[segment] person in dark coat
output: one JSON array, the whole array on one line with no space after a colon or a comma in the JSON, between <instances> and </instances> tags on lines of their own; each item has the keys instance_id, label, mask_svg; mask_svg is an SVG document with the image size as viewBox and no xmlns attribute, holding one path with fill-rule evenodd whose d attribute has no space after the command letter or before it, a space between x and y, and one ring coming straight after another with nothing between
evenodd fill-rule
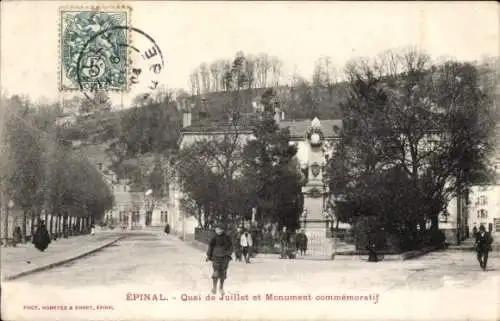
<instances>
[{"instance_id":1,"label":"person in dark coat","mask_svg":"<svg viewBox=\"0 0 500 321\"><path fill-rule=\"evenodd\" d=\"M377 253L377 241L376 243L377 238L377 234L374 230L368 234L367 245L366 243L366 248L368 252L368 262L377 262L379 261Z\"/></svg>"},{"instance_id":2,"label":"person in dark coat","mask_svg":"<svg viewBox=\"0 0 500 321\"><path fill-rule=\"evenodd\" d=\"M288 249L287 250L288 246L289 234L286 227L283 227L283 229L280 235L280 247L281 253L280 258L282 259L286 258Z\"/></svg>"},{"instance_id":3,"label":"person in dark coat","mask_svg":"<svg viewBox=\"0 0 500 321\"><path fill-rule=\"evenodd\" d=\"M13 246L15 246L20 243L22 242L22 232L20 227L18 226L16 226L13 232Z\"/></svg>"},{"instance_id":4,"label":"person in dark coat","mask_svg":"<svg viewBox=\"0 0 500 321\"><path fill-rule=\"evenodd\" d=\"M227 277L227 271L229 262L232 258L232 240L230 236L225 233L223 224L218 224L215 229L216 235L211 239L209 243L209 247L207 253L207 261L212 261L213 269L213 276L212 274L213 284L212 293L216 294L217 285L219 279L219 289L221 294L224 294L224 283Z\"/></svg>"},{"instance_id":5,"label":"person in dark coat","mask_svg":"<svg viewBox=\"0 0 500 321\"><path fill-rule=\"evenodd\" d=\"M485 228L482 224L479 229L479 231L476 236L475 245L476 246L477 258L479 262L481 268L482 268L484 272L486 269L488 257L488 253L491 249L492 239L491 234L485 231Z\"/></svg>"},{"instance_id":6,"label":"person in dark coat","mask_svg":"<svg viewBox=\"0 0 500 321\"><path fill-rule=\"evenodd\" d=\"M235 260L241 262L242 260L242 249L240 243L240 241L242 233L241 228L238 227L234 233L233 234L233 239L232 237L233 244L233 248L235 255Z\"/></svg>"},{"instance_id":7,"label":"person in dark coat","mask_svg":"<svg viewBox=\"0 0 500 321\"><path fill-rule=\"evenodd\" d=\"M33 243L37 249L43 252L47 248L51 241L50 236L43 220L41 220L34 234Z\"/></svg>"},{"instance_id":8,"label":"person in dark coat","mask_svg":"<svg viewBox=\"0 0 500 321\"><path fill-rule=\"evenodd\" d=\"M290 259L294 259L296 258L297 246L297 240L296 242L297 235L295 232L291 232L293 233L290 233L287 252L287 257Z\"/></svg>"},{"instance_id":9,"label":"person in dark coat","mask_svg":"<svg viewBox=\"0 0 500 321\"><path fill-rule=\"evenodd\" d=\"M169 234L170 232L170 225L167 223L164 230L164 233Z\"/></svg>"},{"instance_id":10,"label":"person in dark coat","mask_svg":"<svg viewBox=\"0 0 500 321\"><path fill-rule=\"evenodd\" d=\"M308 239L303 229L297 234L297 248L299 251L301 255L305 255L307 250L307 247Z\"/></svg>"},{"instance_id":11,"label":"person in dark coat","mask_svg":"<svg viewBox=\"0 0 500 321\"><path fill-rule=\"evenodd\" d=\"M472 230L473 238L476 239L478 233L478 229L475 225Z\"/></svg>"}]
</instances>

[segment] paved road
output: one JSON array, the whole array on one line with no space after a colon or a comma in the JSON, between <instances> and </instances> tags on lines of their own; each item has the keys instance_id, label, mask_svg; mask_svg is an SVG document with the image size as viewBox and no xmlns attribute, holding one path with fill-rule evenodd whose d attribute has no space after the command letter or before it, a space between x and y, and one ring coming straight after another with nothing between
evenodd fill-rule
<instances>
[{"instance_id":1,"label":"paved road","mask_svg":"<svg viewBox=\"0 0 500 321\"><path fill-rule=\"evenodd\" d=\"M490 269L485 272L480 270L472 252L441 252L428 255L416 260L372 263L356 260L317 261L295 260L280 260L273 257L257 257L251 264L231 263L226 292L254 295L262 294L291 295L311 294L315 295L379 295L378 300L372 299L369 303L351 302L302 302L235 302L224 308L226 315L248 313L247 317L259 315L277 317L299 318L307 310L307 316L325 316L324 311L333 309L342 315L346 313L362 318L421 318L442 316L446 319L464 317L500 315L496 309L499 297L496 289L500 286L498 269L500 258L496 255L490 258ZM214 302L182 301L188 297L194 301L199 293L203 301L210 286L211 266L204 261L204 253L164 234L137 233L95 255L73 263L8 283L7 289L16 289L17 299L23 304L63 304L100 304L114 306L114 311L99 311L99 318L119 319L165 318L166 304L156 304L149 301L127 301L127 294L160 293L167 297L170 311L175 311L175 318L180 318L183 313L195 317L220 317L214 309ZM36 300L19 297L22 289L31 293L52 293L49 295L41 294ZM84 319L98 316L82 313L71 316ZM45 312L47 319L55 317L54 312ZM122 315L133 307L135 313ZM275 314L279 307L282 314Z\"/></svg>"}]
</instances>

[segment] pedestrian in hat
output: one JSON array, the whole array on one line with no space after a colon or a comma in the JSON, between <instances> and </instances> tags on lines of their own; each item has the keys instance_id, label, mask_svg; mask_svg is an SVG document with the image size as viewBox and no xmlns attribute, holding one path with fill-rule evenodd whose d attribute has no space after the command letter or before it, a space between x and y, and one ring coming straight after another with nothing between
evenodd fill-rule
<instances>
[{"instance_id":1,"label":"pedestrian in hat","mask_svg":"<svg viewBox=\"0 0 500 321\"><path fill-rule=\"evenodd\" d=\"M488 232L485 231L485 226L481 225L477 234L475 242L476 250L477 254L477 258L481 267L485 272L488 259L488 252L491 251L491 245L493 240L491 236Z\"/></svg>"},{"instance_id":2,"label":"pedestrian in hat","mask_svg":"<svg viewBox=\"0 0 500 321\"><path fill-rule=\"evenodd\" d=\"M51 242L50 236L43 220L42 219L39 223L37 228L34 234L33 241L32 241L36 248L41 251L43 252L48 246Z\"/></svg>"},{"instance_id":3,"label":"pedestrian in hat","mask_svg":"<svg viewBox=\"0 0 500 321\"><path fill-rule=\"evenodd\" d=\"M216 224L215 231L216 235L212 238L209 244L209 248L207 252L207 261L212 261L213 271L212 279L213 281L212 293L216 294L217 284L219 280L219 289L221 294L224 294L224 282L227 277L227 271L229 263L231 259L232 251L232 240L230 236L225 233L225 227L221 224Z\"/></svg>"}]
</instances>

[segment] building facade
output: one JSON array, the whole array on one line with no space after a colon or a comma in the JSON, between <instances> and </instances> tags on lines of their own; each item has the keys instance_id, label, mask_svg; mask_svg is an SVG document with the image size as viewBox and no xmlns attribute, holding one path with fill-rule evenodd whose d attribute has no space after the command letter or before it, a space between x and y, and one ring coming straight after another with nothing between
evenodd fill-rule
<instances>
[{"instance_id":1,"label":"building facade","mask_svg":"<svg viewBox=\"0 0 500 321\"><path fill-rule=\"evenodd\" d=\"M141 229L149 226L154 227L164 226L167 222L167 218L170 205L167 196L159 199L147 194L147 190L141 191L133 190L129 181L122 179L118 179L115 173L110 169L111 161L106 151L108 147L108 144L92 145L85 145L74 143L75 152L81 152L96 168L102 175L114 197L115 202L113 208L105 213L103 219L103 223L113 228L118 227L124 229Z\"/></svg>"}]
</instances>

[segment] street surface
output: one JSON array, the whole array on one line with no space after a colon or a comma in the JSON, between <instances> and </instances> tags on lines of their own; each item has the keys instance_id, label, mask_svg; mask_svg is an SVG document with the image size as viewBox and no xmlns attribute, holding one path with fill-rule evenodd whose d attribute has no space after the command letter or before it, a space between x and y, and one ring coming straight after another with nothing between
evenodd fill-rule
<instances>
[{"instance_id":1,"label":"street surface","mask_svg":"<svg viewBox=\"0 0 500 321\"><path fill-rule=\"evenodd\" d=\"M2 248L0 257L1 261L1 272L2 276L16 274L26 269L31 269L69 258L96 248L99 244L103 244L112 241L118 237L128 235L127 233L110 231L92 235L85 235L73 236L66 238L62 238L51 242L48 248L43 252L36 249L33 244L29 243L19 244L15 247Z\"/></svg>"},{"instance_id":2,"label":"street surface","mask_svg":"<svg viewBox=\"0 0 500 321\"><path fill-rule=\"evenodd\" d=\"M234 294L229 302L207 302L205 298L211 286L211 264L206 262L204 253L171 236L151 232L134 234L94 255L57 268L4 283L2 291L10 303L8 312L18 316L24 315L27 320L35 316L49 320L58 317L65 319L141 319L218 318L311 319L315 318L356 319L424 319L441 320L473 318L494 320L499 315L499 271L500 257L497 251L490 256L488 272L481 271L473 252L437 252L409 261L386 261L371 263L357 259L341 259L333 261L282 260L274 256L259 256L249 264L231 261L225 294ZM281 296L299 295L312 297L310 301L266 301L266 294ZM69 305L90 306L89 310L62 310L39 311L45 305ZM367 296L368 302L339 299L343 296ZM149 300L139 294L150 294ZM260 294L260 301L251 299Z\"/></svg>"}]
</instances>

